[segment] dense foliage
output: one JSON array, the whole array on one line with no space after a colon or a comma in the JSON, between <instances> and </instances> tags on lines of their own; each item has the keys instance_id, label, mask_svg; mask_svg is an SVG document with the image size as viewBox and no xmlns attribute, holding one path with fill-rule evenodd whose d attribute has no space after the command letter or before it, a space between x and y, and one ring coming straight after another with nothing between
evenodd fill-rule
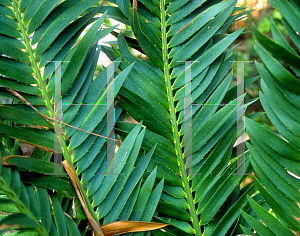
<instances>
[{"instance_id":1,"label":"dense foliage","mask_svg":"<svg viewBox=\"0 0 300 236\"><path fill-rule=\"evenodd\" d=\"M227 35L227 28L250 12L236 6L237 0L146 0L112 0L103 2L95 0L0 0L0 96L12 102L0 104L0 153L2 160L0 164L0 211L10 214L0 216L0 234L13 229L12 235L116 235L126 233L130 235L222 235L256 234L264 236L275 235L293 235L300 230L300 225L295 217L300 218L300 177L300 56L300 5L298 0L268 0L282 15L282 23L294 45L289 44L270 18L273 40L259 32L253 24L253 30L256 40L255 49L263 64L254 63L261 77L246 78L243 88L260 79L262 89L259 99L268 117L282 136L277 135L254 121L261 113L244 116L244 110L258 98L244 101L244 93L240 94L240 84L233 85L233 72L229 71L235 58L234 48L228 48L243 32L243 28ZM111 64L105 67L96 66L101 51L109 57ZM126 31L119 30L117 26L106 26L107 19L113 19L126 25ZM110 33L118 40L102 45L97 42ZM35 149L30 157L24 156L24 143ZM244 138L244 122L249 140L236 145L236 141ZM242 184L249 173L253 174L251 184ZM135 49L147 59L142 60L133 54L131 49ZM115 140L122 144L114 155ZM57 163L60 152L63 157L63 164ZM136 122L127 122L129 114Z\"/></svg>"}]
</instances>

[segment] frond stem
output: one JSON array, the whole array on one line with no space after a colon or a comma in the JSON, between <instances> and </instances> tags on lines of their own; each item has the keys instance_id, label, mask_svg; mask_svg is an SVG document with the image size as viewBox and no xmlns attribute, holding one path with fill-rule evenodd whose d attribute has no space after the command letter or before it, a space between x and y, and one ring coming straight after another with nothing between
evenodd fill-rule
<instances>
[{"instance_id":1,"label":"frond stem","mask_svg":"<svg viewBox=\"0 0 300 236\"><path fill-rule=\"evenodd\" d=\"M23 35L23 39L26 45L30 59L32 65L34 69L38 84L42 92L42 95L46 103L47 108L50 113L50 117L53 118L54 116L54 110L52 106L49 98L42 78L34 56L33 49L32 51L31 45L28 39L28 36L25 29L21 16L16 0L13 0L13 4L14 12L16 13L16 17L18 22L20 26L21 34ZM79 180L78 176L76 174L76 177L79 183L79 186L83 194L83 198L85 199L87 206L88 209L94 219L99 225L99 222L97 218L93 208L90 202L82 185ZM65 159L70 163L71 167L75 170L75 168L71 159L68 149L66 145L65 140L61 139L60 142L62 145L62 152ZM44 234L39 234L42 235L46 235Z\"/></svg>"},{"instance_id":2,"label":"frond stem","mask_svg":"<svg viewBox=\"0 0 300 236\"><path fill-rule=\"evenodd\" d=\"M46 106L50 114L50 117L54 117L54 111L47 93L46 90L43 79L42 78L38 67L36 61L36 59L33 54L33 49L32 51L31 45L29 41L28 36L25 29L20 13L16 0L13 0L13 6L17 21L20 27L21 33L23 37L23 39L26 45L27 51L29 55L30 59L30 61L34 69L38 84L42 92L42 96L46 103Z\"/></svg>"},{"instance_id":3,"label":"frond stem","mask_svg":"<svg viewBox=\"0 0 300 236\"><path fill-rule=\"evenodd\" d=\"M167 91L170 113L171 120L173 131L174 142L177 156L177 159L179 163L179 169L181 174L181 178L183 182L184 188L186 195L187 202L190 207L189 211L191 215L193 227L195 231L195 235L200 236L202 235L197 212L196 214L196 209L187 175L184 175L185 171L184 160L180 143L180 139L178 130L177 121L174 102L173 96L173 92L171 86L171 81L169 64L168 59L168 54L166 22L165 9L165 4L164 0L160 0L161 14L161 19L162 41L162 50L163 54L164 72L165 82L167 87Z\"/></svg>"}]
</instances>

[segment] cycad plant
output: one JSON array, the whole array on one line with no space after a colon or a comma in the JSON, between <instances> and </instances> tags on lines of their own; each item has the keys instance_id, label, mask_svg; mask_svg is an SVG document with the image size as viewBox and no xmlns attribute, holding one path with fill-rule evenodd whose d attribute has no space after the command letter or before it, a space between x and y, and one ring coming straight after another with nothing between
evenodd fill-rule
<instances>
[{"instance_id":1,"label":"cycad plant","mask_svg":"<svg viewBox=\"0 0 300 236\"><path fill-rule=\"evenodd\" d=\"M267 114L284 139L252 121L257 114L245 117L246 130L251 139L243 149L243 143L236 145L236 140L244 137L243 111L257 99L245 102L241 84L232 87L233 73L229 70L234 60L234 48L228 48L243 31L242 29L228 35L226 29L248 12L236 6L237 0L183 0L179 1L157 0L111 0L104 3L96 0L20 0L0 0L0 53L0 96L12 100L11 104L0 105L0 152L2 160L0 182L0 211L11 214L1 217L0 233L13 229L15 235L119 235L237 235L243 233L265 235L293 235L293 231L300 231L300 225L293 216L299 217L299 178L300 147L299 140L299 53L290 46L272 23L274 41L261 34L254 27L254 32L261 45L257 44L256 49L266 67L256 63L261 76L263 93L259 95ZM299 49L299 5L297 1L272 1L271 4L282 12L285 26L294 43ZM104 24L105 18L111 18L126 25L127 31L118 31L118 26L109 27ZM96 67L101 50L112 60L108 67ZM24 142L35 147L31 157L24 157L21 147ZM107 45L98 45L98 41L110 33L118 40ZM258 177L244 188L240 185L254 169ZM288 63L292 71L287 71L272 55ZM146 56L146 60L138 59L132 52L132 48ZM246 78L245 87L259 78ZM133 123L125 122L128 114L138 122ZM115 140L120 140L121 145L115 154ZM87 33L80 37L88 26Z\"/></svg>"},{"instance_id":2,"label":"cycad plant","mask_svg":"<svg viewBox=\"0 0 300 236\"><path fill-rule=\"evenodd\" d=\"M294 43L294 47L291 46L275 25L271 18L270 24L273 40L262 34L253 26L253 31L257 40L255 47L256 52L265 66L255 62L257 70L261 76L261 86L262 90L259 94L260 101L269 118L282 137L274 134L251 120L246 118L246 123L247 131L250 137L250 142L247 142L247 146L250 152L250 162L259 178L254 177L254 181L258 190L268 204L268 208L264 209L249 198L248 201L255 213L264 223L263 225L256 221L250 216L242 213L243 217L259 235L295 235L290 231L300 232L299 221L298 223L293 216L300 217L299 203L300 199L299 189L300 173L300 135L299 131L300 117L300 108L299 104L300 94L300 59L299 55L300 41L299 33L300 7L299 1L286 1L270 0L269 3L280 11L282 15L282 22L288 35L288 39ZM270 215L267 211L270 207L275 215Z\"/></svg>"}]
</instances>

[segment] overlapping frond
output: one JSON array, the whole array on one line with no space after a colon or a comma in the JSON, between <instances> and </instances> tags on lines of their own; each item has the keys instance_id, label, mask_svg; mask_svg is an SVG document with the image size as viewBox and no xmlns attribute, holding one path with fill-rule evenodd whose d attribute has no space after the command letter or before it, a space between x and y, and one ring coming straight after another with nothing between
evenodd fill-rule
<instances>
[{"instance_id":1,"label":"overlapping frond","mask_svg":"<svg viewBox=\"0 0 300 236\"><path fill-rule=\"evenodd\" d=\"M1 219L1 230L18 229L18 233L46 235L82 235L88 230L88 219L74 190L61 166L52 162L51 156L54 152L63 152L65 158L76 170L80 180L79 187L87 204L85 207L99 224L95 213L96 209L101 223L109 223L119 220L128 220L130 216L134 221L151 221L163 187L163 181L153 187L156 176L156 169L147 178L141 179L156 146L142 156L139 152L145 131L138 125L124 141L116 156L116 161L123 163L114 169L123 175L105 176L106 162L106 111L107 89L114 87L114 98L134 65L119 69L115 63L116 78L106 87L108 67L103 69L95 79L94 76L100 52L97 42L117 27L103 28L103 22L107 13L98 18L93 16L102 11L101 5L92 7L99 2L94 0L42 1L1 1L1 37L1 62L0 66L1 82L1 97L12 99L13 103L0 105L1 117L5 121L0 124L1 140L1 155L4 166L1 165L1 188L2 192L1 211L14 214ZM66 126L66 137L70 137L69 150L74 149L73 161L71 159L65 141L61 145L62 150L54 150L54 131L53 110L55 82L55 67L53 62L62 61L62 101L63 121ZM36 147L30 158L24 158L20 142L28 143ZM123 112L120 106L116 103L116 121ZM82 38L78 40L84 28L93 23ZM45 173L54 174L60 172L59 176L46 176ZM145 225L143 229L154 227ZM107 225L106 232L110 231ZM121 55L118 60L123 60Z\"/></svg>"},{"instance_id":2,"label":"overlapping frond","mask_svg":"<svg viewBox=\"0 0 300 236\"><path fill-rule=\"evenodd\" d=\"M29 233L27 229L34 228L39 235L57 234L64 235L79 235L80 232L72 218L73 214L71 198L76 195L68 180L63 178L43 176L47 173L54 173L54 169L60 170L60 173L64 173L59 165L49 162L54 149L54 137L52 120L46 121L46 117L53 117L53 110L49 95L43 79L37 63L45 58L39 58L32 46L35 40L39 41L37 30L42 37L45 31L53 26L53 21L59 14L66 14L66 8L56 4L60 1L24 1L20 2L14 1L3 1L1 7L1 24L5 25L1 29L1 81L1 96L12 100L14 104L1 105L1 118L5 120L1 125L1 131L4 147L1 141L1 151L2 163L5 158L7 164L17 167L3 166L1 173L2 180L1 185L3 200L1 211L14 214L2 219L0 228L4 231L12 228L25 230L25 234ZM80 16L86 8L91 6L98 1L87 3L84 9L81 1L73 1L72 5L77 5L79 12L67 13L72 21ZM24 157L19 142L28 143L36 147L30 159ZM59 40L65 43L69 40L55 37L46 46L52 46L47 52L54 51L54 45ZM91 20L96 13L94 10L93 14L86 14L84 20ZM77 33L77 37L71 46L73 46L79 36L80 27L72 32ZM69 22L66 26L59 25L62 30L70 30ZM61 206L62 199L65 203L63 210ZM57 191L53 194L46 188ZM34 31L34 38L28 37ZM35 106L37 111L33 110L30 106ZM82 24L81 31L87 26ZM63 213L68 211L67 218ZM47 60L53 60L49 56ZM45 28L43 33L40 29ZM28 170L32 171L31 175ZM48 21L52 16L52 20Z\"/></svg>"},{"instance_id":3,"label":"overlapping frond","mask_svg":"<svg viewBox=\"0 0 300 236\"><path fill-rule=\"evenodd\" d=\"M300 97L300 87L299 72L300 66L299 47L300 49L299 24L300 16L299 11L300 5L295 1L274 1L270 1L272 6L278 8L282 15L282 21L290 38L295 44L294 48L290 45L277 28L271 19L271 29L273 40L262 34L253 25L253 30L258 42L254 45L256 50L265 67L256 62L256 66L262 78L261 83L262 91L259 95L262 105L272 123L282 136L282 138L251 120L246 119L247 131L250 137L250 142L247 143L251 156L250 161L259 178L254 178L257 187L261 194L268 204L269 208L263 209L249 199L249 202L256 215L263 221L265 225L261 224L245 213L242 214L249 225L248 230L252 228L260 235L294 235L293 231L300 232L300 225L294 217L300 217L300 209L298 204L300 200L299 194L300 182L299 178L300 174L299 170L300 152L300 109L299 105ZM289 66L285 67L279 60L284 62ZM267 212L271 208L274 216Z\"/></svg>"},{"instance_id":4,"label":"overlapping frond","mask_svg":"<svg viewBox=\"0 0 300 236\"><path fill-rule=\"evenodd\" d=\"M133 1L133 5L127 0L118 0L118 8L124 16L122 20L130 25L134 32L135 40L119 32L118 37L118 44L120 52L124 57L127 66L134 62L132 70L120 91L120 96L117 97L118 103L138 122L142 120L146 128L145 139L141 146L142 150L150 151L152 143L157 145L147 169L148 174L157 168L157 179L164 179L165 183L155 218L159 222L171 224L163 230L152 231L153 235L200 235L203 230L205 235L225 235L229 229L236 224L239 216L238 209L244 206L247 202L247 195L252 195L256 190L253 184L241 190L237 186L245 176L239 175L228 175L236 170L236 164L232 161L234 150L233 145L236 139L236 129L237 109L240 105L235 98L237 93L237 87L229 88L233 78L232 73L227 74L235 57L227 49L242 32L242 29L229 35L224 33L232 22L244 13L232 14L235 10L236 1ZM116 123L116 132L123 137L127 136L136 125L120 121ZM185 86L187 82L186 74L185 61L190 61L192 85L191 91L187 91ZM143 61L135 57L130 50L131 46L147 56L149 61ZM112 48L103 48L112 61L117 59L118 53ZM188 155L184 147L189 146L192 142L192 156L187 156L187 162L191 166L184 164L184 155ZM184 175L185 168L189 168L193 172L201 175ZM184 123L192 118L192 126L185 131ZM185 114L185 109L193 104L199 106L193 106L191 115ZM191 140L184 139L184 135L191 130ZM251 170L247 154L246 170ZM192 101L187 101L186 97L192 93ZM257 77L246 82L246 86L257 79ZM254 101L248 101L246 107ZM111 6L110 12L115 8ZM224 107L219 105L226 103Z\"/></svg>"},{"instance_id":5,"label":"overlapping frond","mask_svg":"<svg viewBox=\"0 0 300 236\"><path fill-rule=\"evenodd\" d=\"M168 223L166 228L144 233L134 230L126 235L236 235L241 233L267 235L293 235L292 231L300 231L300 227L294 216L299 217L299 177L300 144L299 127L300 108L299 51L299 4L295 1L269 1L281 11L285 28L297 48L292 48L271 20L273 41L253 28L257 41L255 48L265 67L255 63L262 78L260 98L267 115L284 139L254 122L252 115L245 119L250 140L244 153L236 158L236 139L244 134L240 110L244 110L257 99L242 102L245 94L237 96L238 86L232 86L233 72L229 71L235 56L229 46L242 34L243 29L226 35L227 27L249 14L244 9L236 7L237 0L173 0L116 0L106 1L105 6L97 0L36 0L1 0L0 5L0 96L12 100L11 104L0 104L0 152L3 166L0 162L0 211L12 214L0 218L0 230L17 229L16 235L84 235L94 221L100 235L112 235L107 231L101 232L101 225L123 220ZM62 125L65 133L60 148L72 171L72 185L62 166L53 162L54 142L58 140L54 130L54 104L57 98L55 75L57 64L53 62L61 61L61 75ZM240 184L247 176L234 173L240 167L235 163L243 163L246 174L255 170L259 178L241 189ZM125 34L116 27L103 27L106 16L121 22L127 26ZM101 50L112 60L108 67L96 67ZM118 38L110 46L98 45L98 41L110 33ZM24 142L36 147L31 157L25 159L21 146ZM107 156L120 136L122 143L112 159ZM132 52L132 48L145 55L147 60L138 59ZM137 124L124 122L127 113L136 120ZM246 87L259 78L255 77L245 80ZM290 66L286 69L279 61L280 58ZM111 120L116 126L111 133ZM60 175L54 176L48 174L58 171ZM107 111L113 106L113 116ZM110 173L113 164L114 174ZM125 228L134 229L127 224ZM155 225L152 229L162 227Z\"/></svg>"}]
</instances>

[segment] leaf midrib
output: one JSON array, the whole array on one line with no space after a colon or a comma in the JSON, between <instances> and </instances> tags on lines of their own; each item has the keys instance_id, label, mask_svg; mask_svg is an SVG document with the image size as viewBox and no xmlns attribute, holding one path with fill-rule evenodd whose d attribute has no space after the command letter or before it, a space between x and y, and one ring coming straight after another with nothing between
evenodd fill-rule
<instances>
[{"instance_id":1,"label":"leaf midrib","mask_svg":"<svg viewBox=\"0 0 300 236\"><path fill-rule=\"evenodd\" d=\"M41 90L43 99L45 100L47 109L50 113L50 117L54 118L54 111L49 98L42 78L36 62L36 58L34 57L32 48L30 43L24 25L24 21L23 23L22 18L16 0L13 1L13 6L15 14L17 21L19 24L21 33L23 37L22 37L26 45L26 48L30 58L30 61L34 69L37 80L39 87Z\"/></svg>"},{"instance_id":2,"label":"leaf midrib","mask_svg":"<svg viewBox=\"0 0 300 236\"><path fill-rule=\"evenodd\" d=\"M26 45L27 50L30 58L30 61L34 69L38 84L42 92L42 98L45 100L47 109L50 113L50 117L54 118L54 110L51 103L43 80L41 75L32 49L31 44L29 41L27 33L19 9L18 4L16 0L13 0L12 3L13 3L13 7L17 21L19 24L21 33L23 37L22 37ZM86 206L94 219L98 224L99 225L96 215L92 206L91 205L89 200L80 181L79 180L78 176L76 176L82 195L86 202ZM59 139L61 144L62 144L62 152L64 157L69 163L73 169L74 170L76 169L75 168L71 159L65 140L62 139L61 135L58 135ZM37 228L40 235L46 235L44 234L45 228L41 228L43 229Z\"/></svg>"},{"instance_id":3,"label":"leaf midrib","mask_svg":"<svg viewBox=\"0 0 300 236\"><path fill-rule=\"evenodd\" d=\"M192 194L190 185L185 171L184 160L180 143L180 138L178 130L173 94L171 86L170 70L168 56L167 34L166 29L166 21L165 4L164 0L160 0L161 21L162 39L162 49L164 69L164 73L165 81L167 89L167 93L169 106L169 110L171 121L174 140L173 140L175 147L177 159L179 163L179 169L181 174L181 178L183 183L183 187L186 194L187 203L188 203L190 207L189 211L192 218L193 227L195 231L195 235L201 236L202 234L198 218L198 214L196 213L196 209Z\"/></svg>"}]
</instances>

